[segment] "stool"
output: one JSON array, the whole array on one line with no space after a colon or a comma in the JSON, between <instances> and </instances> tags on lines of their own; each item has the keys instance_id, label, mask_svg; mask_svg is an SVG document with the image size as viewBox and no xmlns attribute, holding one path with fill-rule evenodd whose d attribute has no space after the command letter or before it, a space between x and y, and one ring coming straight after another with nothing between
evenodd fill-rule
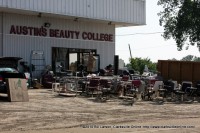
<instances>
[{"instance_id":1,"label":"stool","mask_svg":"<svg viewBox=\"0 0 200 133\"><path fill-rule=\"evenodd\" d=\"M60 83L52 83L52 93L56 91L56 90L60 88Z\"/></svg>"}]
</instances>

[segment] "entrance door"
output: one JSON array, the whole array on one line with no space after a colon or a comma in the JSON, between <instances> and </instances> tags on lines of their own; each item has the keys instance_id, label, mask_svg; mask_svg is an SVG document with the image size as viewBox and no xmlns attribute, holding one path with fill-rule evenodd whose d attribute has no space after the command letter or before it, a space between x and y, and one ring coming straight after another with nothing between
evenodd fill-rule
<instances>
[{"instance_id":1,"label":"entrance door","mask_svg":"<svg viewBox=\"0 0 200 133\"><path fill-rule=\"evenodd\" d=\"M72 72L77 71L77 66L79 65L78 60L78 53L69 53L69 70L74 71Z\"/></svg>"},{"instance_id":2,"label":"entrance door","mask_svg":"<svg viewBox=\"0 0 200 133\"><path fill-rule=\"evenodd\" d=\"M63 48L53 47L52 50L52 70L55 72L60 72L62 68L62 70L67 70L69 65L69 50L67 48Z\"/></svg>"},{"instance_id":3,"label":"entrance door","mask_svg":"<svg viewBox=\"0 0 200 133\"><path fill-rule=\"evenodd\" d=\"M74 72L79 71L80 66L82 66L84 67L84 71L93 72L98 72L100 67L100 60L99 55L96 55L96 50L92 49L86 49L68 48L62 48L54 47L56 48L52 48L52 67L54 72L56 71L57 73L57 66L62 66L63 70L69 70ZM93 58L90 58L91 57Z\"/></svg>"}]
</instances>

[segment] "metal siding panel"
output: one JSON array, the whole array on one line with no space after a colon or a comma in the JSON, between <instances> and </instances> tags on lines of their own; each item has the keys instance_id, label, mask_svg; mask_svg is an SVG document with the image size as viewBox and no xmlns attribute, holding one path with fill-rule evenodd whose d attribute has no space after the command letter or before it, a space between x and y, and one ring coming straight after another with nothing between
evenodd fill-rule
<instances>
[{"instance_id":1,"label":"metal siding panel","mask_svg":"<svg viewBox=\"0 0 200 133\"><path fill-rule=\"evenodd\" d=\"M27 2L23 3L23 7L24 5L23 9L30 10L32 10L31 6L30 1L25 1Z\"/></svg>"},{"instance_id":2,"label":"metal siding panel","mask_svg":"<svg viewBox=\"0 0 200 133\"><path fill-rule=\"evenodd\" d=\"M22 5L21 1L22 0L18 1L16 6L17 6L18 9L20 9Z\"/></svg>"},{"instance_id":3,"label":"metal siding panel","mask_svg":"<svg viewBox=\"0 0 200 133\"><path fill-rule=\"evenodd\" d=\"M132 15L131 8L132 4L131 6L132 0L129 0L129 2L127 6L129 7L127 9L128 21L131 22Z\"/></svg>"},{"instance_id":4,"label":"metal siding panel","mask_svg":"<svg viewBox=\"0 0 200 133\"><path fill-rule=\"evenodd\" d=\"M24 9L28 10L29 8L29 2L26 0L25 0L24 5Z\"/></svg>"},{"instance_id":5,"label":"metal siding panel","mask_svg":"<svg viewBox=\"0 0 200 133\"><path fill-rule=\"evenodd\" d=\"M60 0L53 0L53 3L52 10L53 8L52 13L54 13L58 14L59 12L58 11L59 5L58 1Z\"/></svg>"},{"instance_id":6,"label":"metal siding panel","mask_svg":"<svg viewBox=\"0 0 200 133\"><path fill-rule=\"evenodd\" d=\"M136 22L139 23L140 15L139 17L140 13L140 5L138 1L137 2L137 12L136 16L137 14L137 18Z\"/></svg>"},{"instance_id":7,"label":"metal siding panel","mask_svg":"<svg viewBox=\"0 0 200 133\"><path fill-rule=\"evenodd\" d=\"M1 39L0 44L0 56L3 56L3 41L2 40L3 38L2 33L3 35L2 30L2 28L4 27L0 26L0 41ZM3 23L3 18L2 20L3 13L0 13L0 25L4 24Z\"/></svg>"},{"instance_id":8,"label":"metal siding panel","mask_svg":"<svg viewBox=\"0 0 200 133\"><path fill-rule=\"evenodd\" d=\"M104 0L104 19L107 20L107 11L108 7L107 9L108 4L107 6L107 0Z\"/></svg>"},{"instance_id":9,"label":"metal siding panel","mask_svg":"<svg viewBox=\"0 0 200 133\"><path fill-rule=\"evenodd\" d=\"M27 9L29 10L33 10L34 12L34 2L35 1L31 0L29 1L29 5Z\"/></svg>"},{"instance_id":10,"label":"metal siding panel","mask_svg":"<svg viewBox=\"0 0 200 133\"><path fill-rule=\"evenodd\" d=\"M83 8L84 7L80 5L81 1L79 0L77 0L76 7L77 11L77 15L80 16L84 16L83 12L82 14Z\"/></svg>"},{"instance_id":11,"label":"metal siding panel","mask_svg":"<svg viewBox=\"0 0 200 133\"><path fill-rule=\"evenodd\" d=\"M20 9L25 9L26 1L25 0L21 0L20 3Z\"/></svg>"},{"instance_id":12,"label":"metal siding panel","mask_svg":"<svg viewBox=\"0 0 200 133\"><path fill-rule=\"evenodd\" d=\"M115 2L112 1L114 0L110 0L110 8L111 6L110 11L110 15L109 19L113 19L111 18L115 17L115 12L113 11L115 3Z\"/></svg>"},{"instance_id":13,"label":"metal siding panel","mask_svg":"<svg viewBox=\"0 0 200 133\"><path fill-rule=\"evenodd\" d=\"M83 9L82 12L82 13L86 18L87 16L87 1L81 1L81 5Z\"/></svg>"},{"instance_id":14,"label":"metal siding panel","mask_svg":"<svg viewBox=\"0 0 200 133\"><path fill-rule=\"evenodd\" d=\"M1 5L2 5L9 8L20 9L24 9L32 11L43 12L55 14L66 15L73 16L90 18L95 19L99 19L116 22L138 23L144 24L146 20L145 19L145 15L146 15L145 11L146 5L145 7L146 1L138 0L58 0L60 1L52 0L1 0Z\"/></svg>"},{"instance_id":15,"label":"metal siding panel","mask_svg":"<svg viewBox=\"0 0 200 133\"><path fill-rule=\"evenodd\" d=\"M143 7L141 8L143 8L142 12L143 10L142 19L143 17L142 22L144 24L146 24L146 3L147 2L143 1Z\"/></svg>"},{"instance_id":16,"label":"metal siding panel","mask_svg":"<svg viewBox=\"0 0 200 133\"><path fill-rule=\"evenodd\" d=\"M62 5L61 8L61 12L64 14L66 14L66 9L67 11L66 7L67 9L66 2L65 0L61 0Z\"/></svg>"},{"instance_id":17,"label":"metal siding panel","mask_svg":"<svg viewBox=\"0 0 200 133\"><path fill-rule=\"evenodd\" d=\"M80 0L77 3L78 4L79 8L78 8L78 11L79 11L79 16L87 17L87 1ZM78 3L79 3L79 4Z\"/></svg>"},{"instance_id":18,"label":"metal siding panel","mask_svg":"<svg viewBox=\"0 0 200 133\"><path fill-rule=\"evenodd\" d=\"M115 18L116 17L115 14L114 10L115 6L115 2L112 0L110 0L111 7L110 10L111 15L109 19Z\"/></svg>"},{"instance_id":19,"label":"metal siding panel","mask_svg":"<svg viewBox=\"0 0 200 133\"><path fill-rule=\"evenodd\" d=\"M136 23L137 19L137 15L136 17L137 13L137 3L138 2L134 1L134 20Z\"/></svg>"},{"instance_id":20,"label":"metal siding panel","mask_svg":"<svg viewBox=\"0 0 200 133\"><path fill-rule=\"evenodd\" d=\"M87 17L87 10L88 4L87 6L87 1L85 1L87 0L83 1L84 9L84 11L83 11L85 15L83 16Z\"/></svg>"},{"instance_id":21,"label":"metal siding panel","mask_svg":"<svg viewBox=\"0 0 200 133\"><path fill-rule=\"evenodd\" d=\"M62 7L61 9L62 5L62 0L58 0L57 2L58 6L56 8L58 13L62 13ZM59 9L59 7L60 7L60 8Z\"/></svg>"},{"instance_id":22,"label":"metal siding panel","mask_svg":"<svg viewBox=\"0 0 200 133\"><path fill-rule=\"evenodd\" d=\"M37 6L37 11L42 11L42 2L39 2L38 0L34 2L36 2L35 6L36 4Z\"/></svg>"},{"instance_id":23,"label":"metal siding panel","mask_svg":"<svg viewBox=\"0 0 200 133\"><path fill-rule=\"evenodd\" d=\"M8 5L8 1L7 0L3 0L3 5L7 5L6 6ZM10 0L10 1L11 1L12 0Z\"/></svg>"},{"instance_id":24,"label":"metal siding panel","mask_svg":"<svg viewBox=\"0 0 200 133\"><path fill-rule=\"evenodd\" d=\"M122 5L121 0L118 0L118 10L117 8L118 12L118 21L121 21L121 17L122 9Z\"/></svg>"},{"instance_id":25,"label":"metal siding panel","mask_svg":"<svg viewBox=\"0 0 200 133\"><path fill-rule=\"evenodd\" d=\"M141 9L142 9L143 5L143 3L144 2L140 1L139 0L138 5L140 8L138 8L138 14L139 18L138 19L138 23L141 23L142 21L142 13L143 13Z\"/></svg>"},{"instance_id":26,"label":"metal siding panel","mask_svg":"<svg viewBox=\"0 0 200 133\"><path fill-rule=\"evenodd\" d=\"M87 2L87 6L86 15L89 19L90 15L90 8L91 4L90 6L90 0L86 0Z\"/></svg>"},{"instance_id":27,"label":"metal siding panel","mask_svg":"<svg viewBox=\"0 0 200 133\"><path fill-rule=\"evenodd\" d=\"M94 0L90 0L90 5L91 3L90 8L90 18L94 18L95 15L94 14L95 10L96 12Z\"/></svg>"},{"instance_id":28,"label":"metal siding panel","mask_svg":"<svg viewBox=\"0 0 200 133\"><path fill-rule=\"evenodd\" d=\"M119 14L118 16L119 12L119 0L114 0L116 1L115 4L114 13L115 11L115 17L117 21L119 18Z\"/></svg>"},{"instance_id":29,"label":"metal siding panel","mask_svg":"<svg viewBox=\"0 0 200 133\"><path fill-rule=\"evenodd\" d=\"M50 13L54 13L55 12L56 13L55 7L58 5L54 2L57 2L54 0L50 0L50 4L49 9L48 9ZM54 5L55 4L57 5Z\"/></svg>"},{"instance_id":30,"label":"metal siding panel","mask_svg":"<svg viewBox=\"0 0 200 133\"><path fill-rule=\"evenodd\" d=\"M98 1L97 5L98 4L103 6L98 6L98 16L96 17L101 17L99 18L104 19L104 13L105 9L103 8L105 8L104 4L104 0L100 0L102 1Z\"/></svg>"},{"instance_id":31,"label":"metal siding panel","mask_svg":"<svg viewBox=\"0 0 200 133\"><path fill-rule=\"evenodd\" d=\"M99 18L97 17L102 18L103 18L102 10L102 6L99 5L102 5L102 0L101 1L97 0L96 1L96 14L95 18Z\"/></svg>"},{"instance_id":32,"label":"metal siding panel","mask_svg":"<svg viewBox=\"0 0 200 133\"><path fill-rule=\"evenodd\" d=\"M34 2L37 0L31 0L31 2L30 7L31 7L33 11L37 11L37 7L36 3L38 2Z\"/></svg>"},{"instance_id":33,"label":"metal siding panel","mask_svg":"<svg viewBox=\"0 0 200 133\"><path fill-rule=\"evenodd\" d=\"M17 1L7 0L9 1L3 0L3 4L2 2L3 6L8 7L12 7L12 4ZM15 5L16 5L16 4L15 3Z\"/></svg>"},{"instance_id":34,"label":"metal siding panel","mask_svg":"<svg viewBox=\"0 0 200 133\"><path fill-rule=\"evenodd\" d=\"M73 14L73 0L69 0L69 10L70 8L69 13L72 14Z\"/></svg>"},{"instance_id":35,"label":"metal siding panel","mask_svg":"<svg viewBox=\"0 0 200 133\"><path fill-rule=\"evenodd\" d=\"M142 16L143 12L140 7L140 15L139 13L140 16L139 23L143 22L142 21ZM141 2L140 1L140 6L143 7L143 3Z\"/></svg>"},{"instance_id":36,"label":"metal siding panel","mask_svg":"<svg viewBox=\"0 0 200 133\"><path fill-rule=\"evenodd\" d=\"M93 5L94 7L93 18L97 18L97 14L98 8L96 8L100 5L97 5L97 0L94 0L94 4ZM95 3L96 3L96 4L95 5Z\"/></svg>"},{"instance_id":37,"label":"metal siding panel","mask_svg":"<svg viewBox=\"0 0 200 133\"><path fill-rule=\"evenodd\" d=\"M50 9L49 9L51 5L51 4L50 0L45 0L46 6L45 4L45 9L43 10L50 12Z\"/></svg>"},{"instance_id":38,"label":"metal siding panel","mask_svg":"<svg viewBox=\"0 0 200 133\"><path fill-rule=\"evenodd\" d=\"M109 20L110 18L110 14L111 16L110 11L111 5L110 4L110 0L107 0L106 3L106 11L107 9L106 15L106 19Z\"/></svg>"},{"instance_id":39,"label":"metal siding panel","mask_svg":"<svg viewBox=\"0 0 200 133\"><path fill-rule=\"evenodd\" d=\"M48 13L52 12L51 11L51 8L52 0L45 0L45 4L46 3L44 11Z\"/></svg>"},{"instance_id":40,"label":"metal siding panel","mask_svg":"<svg viewBox=\"0 0 200 133\"><path fill-rule=\"evenodd\" d=\"M121 5L120 14L120 20L118 21L122 21L123 20L125 15L126 15L125 12L125 2L123 1L121 1Z\"/></svg>"},{"instance_id":41,"label":"metal siding panel","mask_svg":"<svg viewBox=\"0 0 200 133\"><path fill-rule=\"evenodd\" d=\"M131 22L134 22L134 1L132 0L130 6L131 4Z\"/></svg>"},{"instance_id":42,"label":"metal siding panel","mask_svg":"<svg viewBox=\"0 0 200 133\"><path fill-rule=\"evenodd\" d=\"M138 16L137 21L139 24L141 16L141 12L140 8L141 6L141 2L140 1L136 4L138 4L137 8L138 6L137 11L138 11L137 16Z\"/></svg>"},{"instance_id":43,"label":"metal siding panel","mask_svg":"<svg viewBox=\"0 0 200 133\"><path fill-rule=\"evenodd\" d=\"M101 0L101 5L103 6L99 6L99 8L98 12L100 12L101 16L102 19L106 19L104 18L105 16L104 17L105 7L105 2L104 1L106 0Z\"/></svg>"},{"instance_id":44,"label":"metal siding panel","mask_svg":"<svg viewBox=\"0 0 200 133\"><path fill-rule=\"evenodd\" d=\"M77 10L76 6L77 2L78 1L74 0L72 2L72 14L77 14Z\"/></svg>"},{"instance_id":45,"label":"metal siding panel","mask_svg":"<svg viewBox=\"0 0 200 133\"><path fill-rule=\"evenodd\" d=\"M20 0L18 3L17 1L17 5L16 5L18 9L19 9L23 8L21 7L22 5Z\"/></svg>"}]
</instances>

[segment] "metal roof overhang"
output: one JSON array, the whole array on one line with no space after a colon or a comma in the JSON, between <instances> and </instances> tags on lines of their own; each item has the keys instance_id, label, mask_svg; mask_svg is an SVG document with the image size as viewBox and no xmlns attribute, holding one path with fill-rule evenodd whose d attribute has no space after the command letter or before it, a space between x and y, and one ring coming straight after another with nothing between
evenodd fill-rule
<instances>
[{"instance_id":1,"label":"metal roof overhang","mask_svg":"<svg viewBox=\"0 0 200 133\"><path fill-rule=\"evenodd\" d=\"M145 24L129 23L123 22L119 22L107 20L94 19L81 17L75 16L70 16L58 14L47 13L43 12L38 12L26 10L16 9L7 8L3 7L0 7L0 12L11 13L15 13L23 15L23 14L25 15L29 15L41 17L50 17L59 18L72 20L83 21L88 22L88 21L92 22L101 23L105 23L109 25L115 25L116 28L120 27L137 26L145 25Z\"/></svg>"}]
</instances>

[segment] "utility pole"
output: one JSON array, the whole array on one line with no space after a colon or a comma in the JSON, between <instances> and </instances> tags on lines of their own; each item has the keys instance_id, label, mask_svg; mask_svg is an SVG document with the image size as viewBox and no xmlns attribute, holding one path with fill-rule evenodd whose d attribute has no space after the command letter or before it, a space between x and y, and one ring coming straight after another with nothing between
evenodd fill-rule
<instances>
[{"instance_id":1,"label":"utility pole","mask_svg":"<svg viewBox=\"0 0 200 133\"><path fill-rule=\"evenodd\" d=\"M130 44L128 44L129 46L129 50L131 59L132 59L132 55L131 51Z\"/></svg>"}]
</instances>

